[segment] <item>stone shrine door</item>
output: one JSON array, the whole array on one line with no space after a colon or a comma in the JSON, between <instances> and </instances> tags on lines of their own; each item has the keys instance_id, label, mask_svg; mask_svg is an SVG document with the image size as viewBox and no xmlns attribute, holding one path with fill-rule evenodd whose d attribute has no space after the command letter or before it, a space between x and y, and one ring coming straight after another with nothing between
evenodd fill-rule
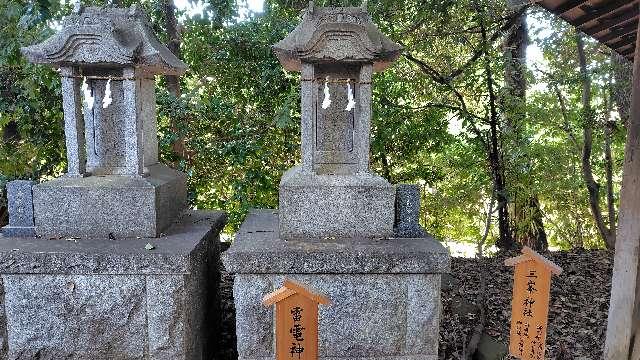
<instances>
[{"instance_id":1,"label":"stone shrine door","mask_svg":"<svg viewBox=\"0 0 640 360\"><path fill-rule=\"evenodd\" d=\"M121 173L126 166L126 145L125 122L123 105L124 101L123 96L122 80L113 80L109 81L108 91L112 100L108 106L104 105L107 89L108 79L89 79L85 80L93 99L93 105L89 107L85 101L83 105L87 151L87 170L94 175L103 175L115 173ZM116 79L122 77L121 72L116 75Z\"/></svg>"},{"instance_id":2,"label":"stone shrine door","mask_svg":"<svg viewBox=\"0 0 640 360\"><path fill-rule=\"evenodd\" d=\"M334 174L339 175L355 173L357 165L356 138L357 121L359 113L358 98L358 86L357 82L359 71L359 66L346 66L317 65L315 71L316 76L314 82L315 115L314 120L315 133L314 146L314 171L318 174ZM349 107L349 100L353 102ZM327 89L329 95L327 100Z\"/></svg>"}]
</instances>

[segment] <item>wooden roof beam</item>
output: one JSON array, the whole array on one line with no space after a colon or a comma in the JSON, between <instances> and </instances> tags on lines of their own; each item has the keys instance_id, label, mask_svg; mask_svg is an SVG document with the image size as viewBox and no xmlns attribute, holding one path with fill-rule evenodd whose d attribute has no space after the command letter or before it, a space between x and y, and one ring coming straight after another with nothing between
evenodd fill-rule
<instances>
[{"instance_id":1,"label":"wooden roof beam","mask_svg":"<svg viewBox=\"0 0 640 360\"><path fill-rule=\"evenodd\" d=\"M592 36L598 33L607 29L611 29L632 19L637 18L640 12L639 8L634 6L632 9L625 8L615 12L610 16L604 19L601 19L597 25L582 29L581 29L584 33ZM635 31L637 28L637 21L634 29Z\"/></svg>"},{"instance_id":2,"label":"wooden roof beam","mask_svg":"<svg viewBox=\"0 0 640 360\"><path fill-rule=\"evenodd\" d=\"M612 0L600 6L596 7L589 5L584 5L580 8L587 14L581 16L574 20L569 20L575 27L580 27L589 22L598 19L611 13L619 9L620 8L630 4L629 0ZM631 2L635 4L635 1Z\"/></svg>"},{"instance_id":3,"label":"wooden roof beam","mask_svg":"<svg viewBox=\"0 0 640 360\"><path fill-rule=\"evenodd\" d=\"M622 39L610 45L614 49L622 48L629 45L634 44L635 44L636 40L636 36L634 34L633 36L629 36Z\"/></svg>"},{"instance_id":4,"label":"wooden roof beam","mask_svg":"<svg viewBox=\"0 0 640 360\"><path fill-rule=\"evenodd\" d=\"M586 3L589 0L570 0L566 2L561 4L557 7L556 8L551 10L554 14L561 15L582 5Z\"/></svg>"},{"instance_id":5,"label":"wooden roof beam","mask_svg":"<svg viewBox=\"0 0 640 360\"><path fill-rule=\"evenodd\" d=\"M618 52L622 55L626 57L629 55L633 55L635 51L635 47L631 47L631 48Z\"/></svg>"},{"instance_id":6,"label":"wooden roof beam","mask_svg":"<svg viewBox=\"0 0 640 360\"><path fill-rule=\"evenodd\" d=\"M636 33L638 25L638 18L630 23L623 26L614 27L609 30L609 33L605 34L604 36L598 37L598 40L603 43L607 43L612 40L623 37L629 34Z\"/></svg>"}]
</instances>

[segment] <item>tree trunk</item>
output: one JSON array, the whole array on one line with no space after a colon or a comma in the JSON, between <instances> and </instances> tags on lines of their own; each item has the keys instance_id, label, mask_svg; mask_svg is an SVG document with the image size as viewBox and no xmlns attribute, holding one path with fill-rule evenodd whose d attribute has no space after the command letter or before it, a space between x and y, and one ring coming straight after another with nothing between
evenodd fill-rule
<instances>
[{"instance_id":1,"label":"tree trunk","mask_svg":"<svg viewBox=\"0 0 640 360\"><path fill-rule=\"evenodd\" d=\"M638 319L638 292L640 288L638 281L640 230L640 189L640 58L638 50L635 55L632 89L633 89L632 103L625 150L625 158L620 203L618 227L610 303L604 354L605 360L622 360L629 359L633 333L635 329L633 322ZM636 49L640 49L640 35L636 40Z\"/></svg>"},{"instance_id":2,"label":"tree trunk","mask_svg":"<svg viewBox=\"0 0 640 360\"><path fill-rule=\"evenodd\" d=\"M173 0L164 0L162 5L165 18L165 27L167 32L168 38L167 48L175 55L179 58L181 57L180 50L180 46L181 42L175 12L175 6ZM177 97L180 96L181 91L179 77L175 75L166 75L165 79L167 86L167 90L173 95Z\"/></svg>"},{"instance_id":3,"label":"tree trunk","mask_svg":"<svg viewBox=\"0 0 640 360\"><path fill-rule=\"evenodd\" d=\"M611 96L605 99L606 117L604 131L604 155L605 169L607 206L608 224L608 235L609 235L607 248L612 249L615 247L615 239L616 215L614 195L613 174L613 159L611 145L613 132L615 128L615 123L610 119L613 106L613 97ZM609 87L611 89L611 82Z\"/></svg>"},{"instance_id":4,"label":"tree trunk","mask_svg":"<svg viewBox=\"0 0 640 360\"><path fill-rule=\"evenodd\" d=\"M583 132L582 167L583 178L585 182L589 195L590 208L600 236L608 248L615 246L615 242L613 232L605 225L599 201L600 186L594 179L591 160L593 141L593 127L595 122L595 118L593 110L591 106L591 84L586 63L586 57L584 49L584 44L581 33L577 33L576 38L577 50L580 67L580 71L582 86L582 110Z\"/></svg>"},{"instance_id":5,"label":"tree trunk","mask_svg":"<svg viewBox=\"0 0 640 360\"><path fill-rule=\"evenodd\" d=\"M615 81L612 90L612 97L622 121L622 123L626 125L629 121L629 111L631 107L631 80L633 76L633 69L627 60L620 55L612 51L611 57L611 61L613 68L613 76Z\"/></svg>"},{"instance_id":6,"label":"tree trunk","mask_svg":"<svg viewBox=\"0 0 640 360\"><path fill-rule=\"evenodd\" d=\"M487 88L489 94L490 116L489 120L490 134L490 140L488 148L489 165L494 183L494 187L498 204L498 218L499 238L495 245L501 250L507 250L513 248L515 244L511 235L508 208L508 197L504 173L503 160L501 157L501 150L499 145L498 118L496 102L497 98L494 90L493 75L491 67L491 61L487 51L489 44L484 19L484 8L480 16L480 26L482 42L484 49L484 64L486 76Z\"/></svg>"},{"instance_id":7,"label":"tree trunk","mask_svg":"<svg viewBox=\"0 0 640 360\"><path fill-rule=\"evenodd\" d=\"M486 216L485 225L482 237L478 240L477 246L476 253L479 258L482 258L485 244L489 234L491 227L496 197L495 195L495 191L492 192L490 203L488 208L486 212Z\"/></svg>"},{"instance_id":8,"label":"tree trunk","mask_svg":"<svg viewBox=\"0 0 640 360\"><path fill-rule=\"evenodd\" d=\"M511 16L513 25L509 30L503 45L503 51L505 59L505 87L502 93L501 102L502 112L505 119L505 131L506 147L509 145L515 149L519 149L528 147L528 141L524 136L524 127L526 123L526 51L528 44L528 33L526 12L514 11ZM536 250L546 250L548 246L546 233L544 229L543 216L537 195L531 191L526 191L521 193L511 193L509 206L511 225L511 233L515 242L532 248ZM517 183L525 183L527 188L531 188L533 184L527 184L531 177L527 170L522 170L521 164L531 162L525 157L516 155L508 158L505 167L513 172L510 181ZM504 154L519 154L519 151L512 151Z\"/></svg>"},{"instance_id":9,"label":"tree trunk","mask_svg":"<svg viewBox=\"0 0 640 360\"><path fill-rule=\"evenodd\" d=\"M386 151L382 153L380 157L382 166L383 174L383 176L388 182L393 183L393 182L391 174L391 167L389 163L387 158Z\"/></svg>"},{"instance_id":10,"label":"tree trunk","mask_svg":"<svg viewBox=\"0 0 640 360\"><path fill-rule=\"evenodd\" d=\"M20 141L21 139L17 122L13 120L11 120L3 127L2 132L2 139L5 144L13 142L16 143Z\"/></svg>"},{"instance_id":11,"label":"tree trunk","mask_svg":"<svg viewBox=\"0 0 640 360\"><path fill-rule=\"evenodd\" d=\"M162 3L162 7L165 17L165 26L168 37L167 47L176 57L181 58L181 54L180 49L181 39L178 27L178 24L175 13L175 6L173 0L164 0ZM189 158L193 155L192 152L188 151L185 144L185 136L181 132L179 128L176 124L176 119L171 119L172 122L171 127L172 131L178 135L172 146L173 153L182 159L189 161ZM165 80L167 91L177 98L181 96L180 78L176 75L165 75Z\"/></svg>"},{"instance_id":12,"label":"tree trunk","mask_svg":"<svg viewBox=\"0 0 640 360\"><path fill-rule=\"evenodd\" d=\"M519 107L523 105L526 98L526 91L527 85L525 73L526 69L526 51L528 44L528 32L526 12L514 11L511 16L514 17L512 28L508 32L503 47L505 58L505 83L513 100L515 107ZM516 112L510 114L512 118L516 117L524 118L524 112ZM518 121L514 126L521 125Z\"/></svg>"},{"instance_id":13,"label":"tree trunk","mask_svg":"<svg viewBox=\"0 0 640 360\"><path fill-rule=\"evenodd\" d=\"M515 204L520 204L520 207L515 209L515 213L512 217L514 224L514 229L512 233L517 242L522 245L532 248L539 251L546 251L548 248L548 240L544 229L543 216L540 206L538 196L532 195L527 198L518 200Z\"/></svg>"}]
</instances>

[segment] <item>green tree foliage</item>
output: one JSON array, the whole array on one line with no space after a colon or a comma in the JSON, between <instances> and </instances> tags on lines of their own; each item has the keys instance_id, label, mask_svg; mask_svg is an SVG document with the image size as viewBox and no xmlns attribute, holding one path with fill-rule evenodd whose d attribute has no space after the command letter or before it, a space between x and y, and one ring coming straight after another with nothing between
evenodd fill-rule
<instances>
[{"instance_id":1,"label":"green tree foliage","mask_svg":"<svg viewBox=\"0 0 640 360\"><path fill-rule=\"evenodd\" d=\"M529 68L524 73L528 86L526 103L509 101L504 80L505 58L502 46L513 12L501 1L486 0L404 1L379 0L368 3L373 20L386 35L405 46L405 53L392 68L374 76L371 168L392 182L418 182L423 188L423 222L430 232L443 239L474 244L486 237L489 246L498 236L495 206L495 175L489 160L493 121L496 130L498 158L506 187L502 194L508 203L518 196L537 196L551 245L566 248L574 246L603 247L589 211L588 195L580 171L581 122L580 83L573 31L544 12L528 10L529 16L549 24L544 34L533 33L531 40L543 49L546 64L543 69ZM306 0L266 0L263 13L240 17L242 1L206 0L204 13L195 15L178 11L182 58L190 68L180 80L181 96L175 97L166 90L164 79L158 78L157 96L161 160L188 173L192 206L221 209L230 213L229 231L236 230L249 208L276 208L278 185L283 172L299 161L300 104L298 74L285 72L269 48L295 27ZM2 179L23 178L44 179L62 174L65 164L59 77L54 70L25 63L18 48L45 39L71 7L58 2L0 0L2 16L0 62L0 126L6 134L0 148L0 172ZM593 91L593 105L595 113L593 160L595 177L604 184L604 126L607 115L604 99L608 96L613 72L606 50L588 42ZM154 29L165 43L167 39L162 2L147 0L139 3L150 15ZM624 126L617 120L612 140L615 190L619 188ZM510 111L521 119L516 140L505 125ZM317 5L360 5L360 1L315 1ZM175 152L176 141L184 142L184 151ZM487 217L491 220L485 236ZM125 6L134 2L118 1Z\"/></svg>"}]
</instances>

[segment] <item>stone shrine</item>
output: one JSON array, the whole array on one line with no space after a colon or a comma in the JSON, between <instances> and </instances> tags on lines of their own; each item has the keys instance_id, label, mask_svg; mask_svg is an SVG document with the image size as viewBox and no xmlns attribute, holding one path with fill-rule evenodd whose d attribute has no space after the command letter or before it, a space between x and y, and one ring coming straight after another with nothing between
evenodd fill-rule
<instances>
[{"instance_id":1,"label":"stone shrine","mask_svg":"<svg viewBox=\"0 0 640 360\"><path fill-rule=\"evenodd\" d=\"M371 79L373 71L381 71L400 55L401 48L381 33L361 10L342 8L316 8L311 5L302 21L288 36L272 47L286 70L301 72L301 126L302 164L290 170L283 176L280 184L279 215L281 236L288 238L315 236L349 236L382 237L392 235L394 190L387 181L369 171L369 147L371 108Z\"/></svg>"},{"instance_id":2,"label":"stone shrine","mask_svg":"<svg viewBox=\"0 0 640 360\"><path fill-rule=\"evenodd\" d=\"M157 40L144 13L133 5L129 8L78 8L62 22L62 29L42 43L21 49L29 61L57 68L61 76L68 170L65 176L39 184L27 181L14 181L7 184L10 221L0 240L0 359L209 359L216 345L219 234L227 219L222 212L187 210L186 175L159 163L154 76L160 74L182 74L187 67Z\"/></svg>"},{"instance_id":3,"label":"stone shrine","mask_svg":"<svg viewBox=\"0 0 640 360\"><path fill-rule=\"evenodd\" d=\"M319 358L325 360L437 360L440 315L440 275L449 271L450 262L447 250L419 226L420 193L414 185L400 185L395 187L369 170L369 156L372 72L385 70L399 55L402 48L383 35L371 21L365 6L359 7L319 8L312 3L303 11L301 23L283 40L272 48L287 71L301 71L302 163L284 174L280 184L279 210L253 210L242 225L231 247L222 257L226 268L235 275L234 290L239 360L265 360L275 358L274 311L261 305L261 298L282 286L286 278L321 291L332 303L319 309Z\"/></svg>"},{"instance_id":4,"label":"stone shrine","mask_svg":"<svg viewBox=\"0 0 640 360\"><path fill-rule=\"evenodd\" d=\"M66 176L34 186L33 197L36 231L40 236L94 236L99 235L155 237L161 233L186 206L186 176L158 162L158 149L154 74L180 75L186 70L186 65L157 40L141 10L134 7L129 9L109 9L89 8L65 18L62 30L40 44L22 48L23 53L30 62L55 66L61 74L68 170Z\"/></svg>"}]
</instances>

